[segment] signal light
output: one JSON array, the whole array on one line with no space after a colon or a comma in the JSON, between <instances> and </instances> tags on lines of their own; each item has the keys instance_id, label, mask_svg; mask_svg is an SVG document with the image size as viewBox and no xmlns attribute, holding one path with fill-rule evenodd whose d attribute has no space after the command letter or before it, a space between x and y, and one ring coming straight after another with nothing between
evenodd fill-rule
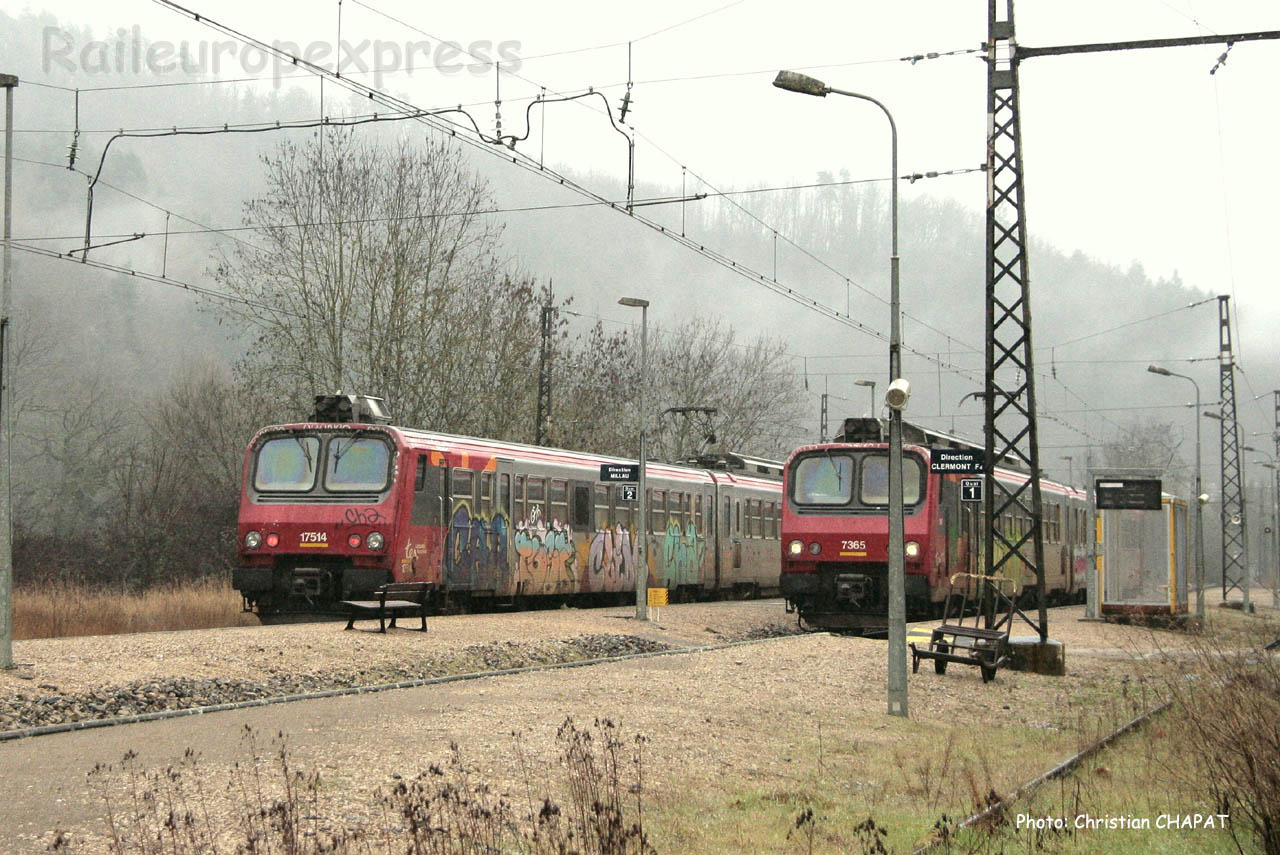
<instances>
[{"instance_id":1,"label":"signal light","mask_svg":"<svg viewBox=\"0 0 1280 855\"><path fill-rule=\"evenodd\" d=\"M349 536L347 541L349 548L355 549L360 547L362 540L360 535L354 533Z\"/></svg>"},{"instance_id":2,"label":"signal light","mask_svg":"<svg viewBox=\"0 0 1280 855\"><path fill-rule=\"evenodd\" d=\"M788 545L788 553L793 556L798 556L802 554L805 546L801 540L793 540Z\"/></svg>"},{"instance_id":3,"label":"signal light","mask_svg":"<svg viewBox=\"0 0 1280 855\"><path fill-rule=\"evenodd\" d=\"M907 558L914 558L919 555L920 549L918 542L912 541L908 541L903 547Z\"/></svg>"},{"instance_id":4,"label":"signal light","mask_svg":"<svg viewBox=\"0 0 1280 855\"><path fill-rule=\"evenodd\" d=\"M280 539L278 533L270 533L266 535L265 542L267 546L273 548L278 546Z\"/></svg>"},{"instance_id":5,"label":"signal light","mask_svg":"<svg viewBox=\"0 0 1280 855\"><path fill-rule=\"evenodd\" d=\"M820 543L815 541L809 544L809 550L810 554L814 555L818 555L821 551L821 547Z\"/></svg>"}]
</instances>

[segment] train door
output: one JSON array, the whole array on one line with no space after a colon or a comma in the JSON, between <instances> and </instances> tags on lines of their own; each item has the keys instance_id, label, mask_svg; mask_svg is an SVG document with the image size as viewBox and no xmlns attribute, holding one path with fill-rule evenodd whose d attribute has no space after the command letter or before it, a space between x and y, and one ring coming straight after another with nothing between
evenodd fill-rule
<instances>
[{"instance_id":1,"label":"train door","mask_svg":"<svg viewBox=\"0 0 1280 855\"><path fill-rule=\"evenodd\" d=\"M428 453L419 453L416 459L413 499L407 536L401 559L401 579L441 582L441 559L444 537L442 528L445 517L445 489L448 471L442 459L438 465L431 465Z\"/></svg>"},{"instance_id":2,"label":"train door","mask_svg":"<svg viewBox=\"0 0 1280 855\"><path fill-rule=\"evenodd\" d=\"M483 547L483 538L479 530L472 525L473 517L479 515L477 496L479 481L476 471L463 467L451 467L447 481L449 494L446 506L449 510L443 566L443 573L446 590L471 591L475 589L477 572L476 561Z\"/></svg>"}]
</instances>

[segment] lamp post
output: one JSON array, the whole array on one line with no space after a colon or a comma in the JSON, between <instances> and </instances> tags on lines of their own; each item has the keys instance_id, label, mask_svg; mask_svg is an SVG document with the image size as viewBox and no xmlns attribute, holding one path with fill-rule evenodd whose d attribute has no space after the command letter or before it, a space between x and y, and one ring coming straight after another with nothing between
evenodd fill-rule
<instances>
[{"instance_id":1,"label":"lamp post","mask_svg":"<svg viewBox=\"0 0 1280 855\"><path fill-rule=\"evenodd\" d=\"M1201 472L1201 424L1196 417L1196 442L1195 473L1193 481L1193 501L1195 505L1195 523L1196 561L1195 574L1196 596L1196 617L1202 621L1205 616L1204 587L1204 557L1202 508L1203 510ZM1187 380L1193 384L1196 396L1195 411L1200 412L1201 401L1198 383L1191 377L1175 373L1153 364L1148 367L1148 372L1162 376L1176 377Z\"/></svg>"},{"instance_id":2,"label":"lamp post","mask_svg":"<svg viewBox=\"0 0 1280 855\"><path fill-rule=\"evenodd\" d=\"M619 299L619 305L641 309L642 314L641 333L641 361L639 407L641 413L638 494L639 513L638 524L638 562L636 570L636 620L647 620L647 592L648 572L647 549L648 535L646 477L647 450L646 446L647 420L647 318L648 300L624 297Z\"/></svg>"},{"instance_id":3,"label":"lamp post","mask_svg":"<svg viewBox=\"0 0 1280 855\"><path fill-rule=\"evenodd\" d=\"M871 391L871 406L870 417L876 417L877 407L877 402L875 393L876 381L872 380L860 379L854 381L854 385L864 387L869 387Z\"/></svg>"},{"instance_id":4,"label":"lamp post","mask_svg":"<svg viewBox=\"0 0 1280 855\"><path fill-rule=\"evenodd\" d=\"M1250 614L1250 575L1247 531L1243 531L1241 539L1244 553L1241 557L1243 565L1240 582L1242 593L1242 609L1245 614ZM1223 578L1223 599L1225 603L1227 594L1226 541L1225 526L1229 524L1244 526L1246 522L1244 494L1242 489L1241 498L1241 511L1237 518L1229 520L1225 518L1226 511L1224 498L1222 511L1224 530L1223 536L1224 544L1224 556L1222 572ZM1239 426L1235 419L1227 419L1220 413L1206 411L1201 415L1222 422L1232 422L1232 430L1238 438ZM1226 486L1224 473L1224 482L1221 486L1225 495Z\"/></svg>"},{"instance_id":5,"label":"lamp post","mask_svg":"<svg viewBox=\"0 0 1280 855\"><path fill-rule=\"evenodd\" d=\"M869 102L879 108L888 119L891 136L891 217L890 300L891 322L889 350L889 390L885 396L889 410L889 511L887 571L888 606L888 713L904 717L908 716L906 659L903 465L901 411L909 396L909 385L901 378L900 343L897 164L897 138L896 125L890 112L883 103L867 95L833 88L814 78L791 71L779 71L773 82L773 86L789 91L821 97L833 93Z\"/></svg>"}]
</instances>

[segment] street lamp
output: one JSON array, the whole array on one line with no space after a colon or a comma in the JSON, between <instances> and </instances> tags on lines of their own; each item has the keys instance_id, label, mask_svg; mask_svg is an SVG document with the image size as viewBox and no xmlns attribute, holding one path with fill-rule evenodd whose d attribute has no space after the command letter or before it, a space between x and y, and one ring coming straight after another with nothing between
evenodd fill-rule
<instances>
[{"instance_id":1,"label":"street lamp","mask_svg":"<svg viewBox=\"0 0 1280 855\"><path fill-rule=\"evenodd\" d=\"M636 570L636 620L647 620L647 592L648 572L647 549L648 535L646 477L647 449L646 444L647 404L647 312L649 301L637 298L624 297L619 299L619 305L641 309L642 314L641 335L642 348L639 405L641 415L640 432L638 499L639 508L638 529L638 564Z\"/></svg>"},{"instance_id":2,"label":"street lamp","mask_svg":"<svg viewBox=\"0 0 1280 855\"><path fill-rule=\"evenodd\" d=\"M1195 505L1195 530L1196 552L1195 582L1196 586L1196 617L1202 621L1205 616L1204 587L1204 557L1202 508L1203 510L1201 472L1201 424L1198 417L1195 421L1196 429L1196 450L1195 471L1192 501ZM1195 386L1196 400L1196 413L1200 412L1201 401L1198 383L1191 377L1175 373L1151 363L1148 368L1148 372L1163 376L1176 377L1187 380Z\"/></svg>"},{"instance_id":3,"label":"street lamp","mask_svg":"<svg viewBox=\"0 0 1280 855\"><path fill-rule=\"evenodd\" d=\"M904 717L908 715L907 698L903 482L903 463L901 409L905 406L909 391L908 383L901 378L899 286L897 162L897 138L896 125L890 112L883 103L867 95L833 88L814 78L792 71L779 71L773 82L773 86L789 91L821 97L832 93L870 102L879 108L888 119L891 136L891 218L890 299L891 325L889 349L890 387L885 401L889 408L889 502L888 563L888 713Z\"/></svg>"},{"instance_id":4,"label":"street lamp","mask_svg":"<svg viewBox=\"0 0 1280 855\"><path fill-rule=\"evenodd\" d=\"M1225 469L1221 488L1224 494L1222 511L1223 517L1223 565L1222 569L1223 585L1223 602L1227 596L1227 570L1226 525L1232 524L1245 526L1246 521L1243 489L1241 495L1241 513L1229 521L1225 516L1226 512L1225 496L1226 484ZM1242 609L1245 614L1250 613L1250 576L1247 531L1242 531L1243 556L1231 556L1232 558L1241 557L1243 565L1240 582L1242 593ZM1202 416L1221 422L1231 422L1234 435L1238 442L1239 434L1239 426L1237 420L1225 418L1220 412L1204 411Z\"/></svg>"},{"instance_id":5,"label":"street lamp","mask_svg":"<svg viewBox=\"0 0 1280 855\"><path fill-rule=\"evenodd\" d=\"M854 385L864 387L869 387L871 391L871 417L876 417L877 407L877 401L875 393L876 381L872 380L859 379L854 381Z\"/></svg>"}]
</instances>

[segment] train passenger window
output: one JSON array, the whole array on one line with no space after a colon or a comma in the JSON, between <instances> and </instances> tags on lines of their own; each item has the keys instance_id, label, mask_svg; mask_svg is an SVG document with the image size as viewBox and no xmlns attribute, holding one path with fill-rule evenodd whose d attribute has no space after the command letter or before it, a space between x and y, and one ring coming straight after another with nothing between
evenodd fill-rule
<instances>
[{"instance_id":1,"label":"train passenger window","mask_svg":"<svg viewBox=\"0 0 1280 855\"><path fill-rule=\"evenodd\" d=\"M516 521L526 519L525 496L525 480L524 476L520 475L515 478L515 506L513 512Z\"/></svg>"},{"instance_id":2,"label":"train passenger window","mask_svg":"<svg viewBox=\"0 0 1280 855\"><path fill-rule=\"evenodd\" d=\"M694 529L697 534L701 535L705 534L705 530L703 526L703 498L700 493L693 498L693 517Z\"/></svg>"},{"instance_id":3,"label":"train passenger window","mask_svg":"<svg viewBox=\"0 0 1280 855\"><path fill-rule=\"evenodd\" d=\"M498 512L505 515L509 518L511 513L511 476L506 473L500 474L498 505Z\"/></svg>"},{"instance_id":4,"label":"train passenger window","mask_svg":"<svg viewBox=\"0 0 1280 855\"><path fill-rule=\"evenodd\" d=\"M633 501L624 501L622 497L623 489L613 490L614 496L614 513L613 520L614 524L622 525L625 531L631 531L633 523L633 511L637 504Z\"/></svg>"},{"instance_id":5,"label":"train passenger window","mask_svg":"<svg viewBox=\"0 0 1280 855\"><path fill-rule=\"evenodd\" d=\"M418 455L417 459L414 489L415 492L422 492L425 486L426 480L426 474L428 463L427 455Z\"/></svg>"},{"instance_id":6,"label":"train passenger window","mask_svg":"<svg viewBox=\"0 0 1280 855\"><path fill-rule=\"evenodd\" d=\"M726 537L732 533L732 501L727 495L724 500L724 510L722 515L724 531Z\"/></svg>"},{"instance_id":7,"label":"train passenger window","mask_svg":"<svg viewBox=\"0 0 1280 855\"><path fill-rule=\"evenodd\" d=\"M492 504L492 487L493 473L489 472L482 472L480 478L480 510L482 515L487 518L491 518L493 509Z\"/></svg>"},{"instance_id":8,"label":"train passenger window","mask_svg":"<svg viewBox=\"0 0 1280 855\"><path fill-rule=\"evenodd\" d=\"M735 522L734 529L736 534L741 535L743 531L742 520L742 515L741 500L736 500L734 504L735 506Z\"/></svg>"},{"instance_id":9,"label":"train passenger window","mask_svg":"<svg viewBox=\"0 0 1280 855\"><path fill-rule=\"evenodd\" d=\"M880 454L868 454L862 458L860 479L859 498L864 505L888 505L888 456ZM920 501L923 476L923 469L918 458L913 455L904 455L902 463L903 485L903 501L905 505L912 505Z\"/></svg>"},{"instance_id":10,"label":"train passenger window","mask_svg":"<svg viewBox=\"0 0 1280 855\"><path fill-rule=\"evenodd\" d=\"M682 499L682 530L694 521L693 510L693 498L691 494L685 492Z\"/></svg>"},{"instance_id":11,"label":"train passenger window","mask_svg":"<svg viewBox=\"0 0 1280 855\"><path fill-rule=\"evenodd\" d=\"M454 499L460 499L473 500L475 474L472 470L455 467L452 471L451 488L451 494Z\"/></svg>"},{"instance_id":12,"label":"train passenger window","mask_svg":"<svg viewBox=\"0 0 1280 855\"><path fill-rule=\"evenodd\" d=\"M793 484L793 500L799 505L844 505L851 501L852 495L854 462L852 457L846 454L816 454L801 458L795 466Z\"/></svg>"},{"instance_id":13,"label":"train passenger window","mask_svg":"<svg viewBox=\"0 0 1280 855\"><path fill-rule=\"evenodd\" d=\"M765 506L763 517L764 527L764 537L771 539L776 539L777 535L775 524L774 502L767 502Z\"/></svg>"},{"instance_id":14,"label":"train passenger window","mask_svg":"<svg viewBox=\"0 0 1280 855\"><path fill-rule=\"evenodd\" d=\"M750 502L751 516L751 536L760 539L763 535L762 518L761 514L762 506L762 501L757 499Z\"/></svg>"},{"instance_id":15,"label":"train passenger window","mask_svg":"<svg viewBox=\"0 0 1280 855\"><path fill-rule=\"evenodd\" d=\"M590 529L592 525L592 488L587 485L574 484L573 489L573 498L571 524L581 529Z\"/></svg>"},{"instance_id":16,"label":"train passenger window","mask_svg":"<svg viewBox=\"0 0 1280 855\"><path fill-rule=\"evenodd\" d=\"M536 517L538 521L546 522L545 502L545 478L529 476L526 486L526 501L527 519L532 523Z\"/></svg>"},{"instance_id":17,"label":"train passenger window","mask_svg":"<svg viewBox=\"0 0 1280 855\"><path fill-rule=\"evenodd\" d=\"M782 514L781 509L781 503L779 503L776 508L775 513L775 527L776 537L780 539L781 535L781 518Z\"/></svg>"},{"instance_id":18,"label":"train passenger window","mask_svg":"<svg viewBox=\"0 0 1280 855\"><path fill-rule=\"evenodd\" d=\"M666 529L665 491L660 490L652 490L651 495L649 521L650 533L663 533Z\"/></svg>"},{"instance_id":19,"label":"train passenger window","mask_svg":"<svg viewBox=\"0 0 1280 855\"><path fill-rule=\"evenodd\" d=\"M610 505L610 487L606 484L597 484L594 488L595 520L595 528L600 529L611 527L613 523Z\"/></svg>"},{"instance_id":20,"label":"train passenger window","mask_svg":"<svg viewBox=\"0 0 1280 855\"><path fill-rule=\"evenodd\" d=\"M548 504L549 518L553 521L568 522L569 518L568 487L567 481L560 479L551 479L550 483Z\"/></svg>"},{"instance_id":21,"label":"train passenger window","mask_svg":"<svg viewBox=\"0 0 1280 855\"><path fill-rule=\"evenodd\" d=\"M673 492L668 494L668 526L673 522L679 531L683 532L685 528L686 520L683 508L688 494L677 493Z\"/></svg>"}]
</instances>

